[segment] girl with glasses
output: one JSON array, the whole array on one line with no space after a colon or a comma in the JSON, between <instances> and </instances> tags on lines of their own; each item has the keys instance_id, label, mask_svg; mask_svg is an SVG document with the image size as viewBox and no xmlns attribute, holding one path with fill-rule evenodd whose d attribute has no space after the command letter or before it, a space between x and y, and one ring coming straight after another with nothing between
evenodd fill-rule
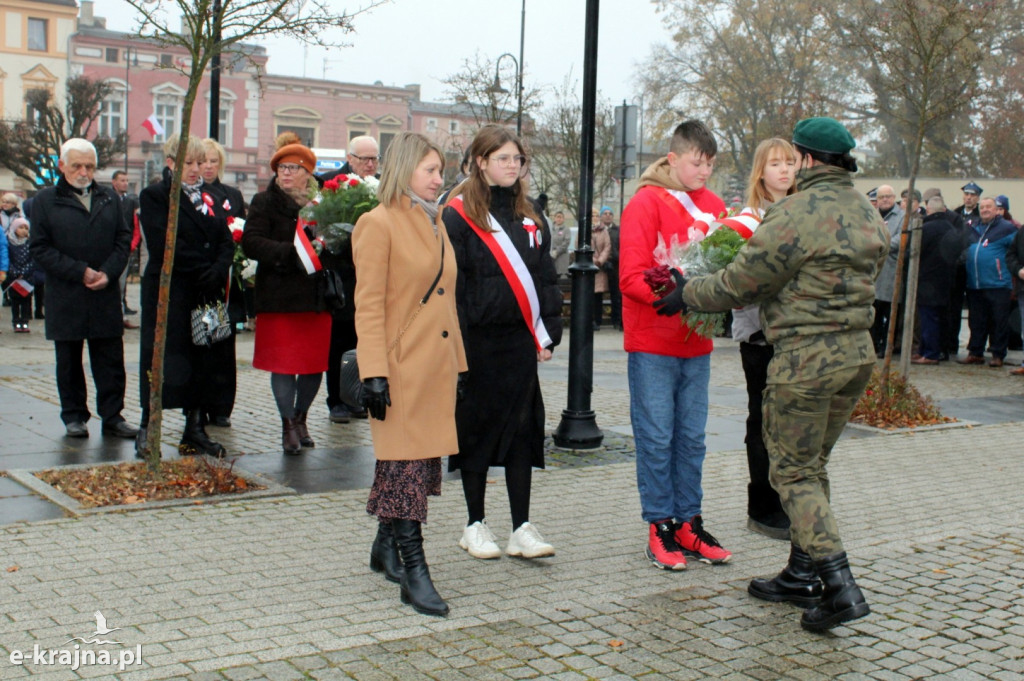
<instances>
[{"instance_id":1,"label":"girl with glasses","mask_svg":"<svg viewBox=\"0 0 1024 681\"><path fill-rule=\"evenodd\" d=\"M496 559L502 554L485 520L486 475L490 466L504 467L512 520L507 555L530 558L554 555L554 549L529 521L532 467L544 467L544 408L536 365L549 359L560 339L562 299L550 250L550 231L538 207L526 194L527 157L519 138L503 127L491 124L482 128L471 143L469 177L453 189L442 215L451 239L459 271L457 298L469 368L464 397L456 411L460 454L449 458L450 469L461 469L469 520L458 544L475 558Z\"/></svg>"}]
</instances>

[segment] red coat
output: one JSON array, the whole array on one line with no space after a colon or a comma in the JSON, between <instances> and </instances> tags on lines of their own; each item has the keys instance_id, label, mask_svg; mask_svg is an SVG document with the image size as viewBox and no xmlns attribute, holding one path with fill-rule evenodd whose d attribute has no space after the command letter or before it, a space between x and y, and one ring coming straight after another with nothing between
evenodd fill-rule
<instances>
[{"instance_id":1,"label":"red coat","mask_svg":"<svg viewBox=\"0 0 1024 681\"><path fill-rule=\"evenodd\" d=\"M693 333L686 339L689 330L677 316L658 316L651 304L656 298L644 280L643 271L656 265L653 253L658 244L659 232L668 245L672 235L679 235L680 241L685 241L692 220L684 220L661 198L654 187L644 186L635 194L623 212L620 233L620 256L619 267L624 333L624 349L628 352L638 352L679 357L694 357L709 354L713 348L713 342ZM725 210L724 202L710 190L704 188L688 193L699 209L714 215L721 215Z\"/></svg>"}]
</instances>

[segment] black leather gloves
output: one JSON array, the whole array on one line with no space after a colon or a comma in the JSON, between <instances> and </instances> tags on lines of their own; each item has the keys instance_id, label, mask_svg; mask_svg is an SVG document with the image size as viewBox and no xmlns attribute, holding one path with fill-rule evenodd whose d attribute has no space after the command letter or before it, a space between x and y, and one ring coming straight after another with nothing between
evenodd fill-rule
<instances>
[{"instance_id":1,"label":"black leather gloves","mask_svg":"<svg viewBox=\"0 0 1024 681\"><path fill-rule=\"evenodd\" d=\"M468 381L468 372L462 372L458 374L456 395L457 399L457 402L461 402L465 396L466 385Z\"/></svg>"},{"instance_id":2,"label":"black leather gloves","mask_svg":"<svg viewBox=\"0 0 1024 681\"><path fill-rule=\"evenodd\" d=\"M381 421L385 420L387 407L391 405L388 379L383 377L375 377L363 380L364 396L364 405L368 411L371 417Z\"/></svg>"},{"instance_id":3,"label":"black leather gloves","mask_svg":"<svg viewBox=\"0 0 1024 681\"><path fill-rule=\"evenodd\" d=\"M669 316L685 313L688 309L683 300L683 290L687 281L678 270L672 269L671 274L676 285L675 289L662 298L655 301L652 304L658 315Z\"/></svg>"}]
</instances>

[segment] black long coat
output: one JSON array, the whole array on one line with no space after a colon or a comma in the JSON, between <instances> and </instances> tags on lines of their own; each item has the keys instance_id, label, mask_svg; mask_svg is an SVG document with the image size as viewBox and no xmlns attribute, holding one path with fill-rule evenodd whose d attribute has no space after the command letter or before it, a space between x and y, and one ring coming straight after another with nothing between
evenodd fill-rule
<instances>
[{"instance_id":1,"label":"black long coat","mask_svg":"<svg viewBox=\"0 0 1024 681\"><path fill-rule=\"evenodd\" d=\"M489 248L453 208L444 208L443 217L458 267L456 297L469 370L464 397L455 410L460 454L449 458L449 467L481 472L494 465L506 465L512 462L527 462L536 467L544 467L543 449L545 421L544 408L537 372L537 348L511 288ZM555 347L561 339L561 298L556 271L550 253L550 231L539 209L533 208L541 218L540 243L531 245L522 220L514 216L512 190L492 186L491 212L508 235L531 274L541 307L541 317Z\"/></svg>"},{"instance_id":2,"label":"black long coat","mask_svg":"<svg viewBox=\"0 0 1024 681\"><path fill-rule=\"evenodd\" d=\"M199 277L209 270L226 285L234 247L221 205L225 197L212 187L204 184L201 191L210 195L213 205L209 215L198 212L184 191L180 192L178 228L167 313L167 338L164 359L163 408L213 408L212 397L218 391L214 384L218 374L213 369L218 363L229 361L229 342L225 341L206 348L192 343L190 318L191 310L201 305L224 297L224 285L217 294L203 290L199 283ZM163 180L147 187L140 193L140 223L149 252L149 260L142 278L141 295L140 396L144 411L148 405L149 389L147 374L152 365L158 300L160 271L163 265L170 192L170 172L165 170Z\"/></svg>"},{"instance_id":3,"label":"black long coat","mask_svg":"<svg viewBox=\"0 0 1024 681\"><path fill-rule=\"evenodd\" d=\"M300 206L272 180L266 191L254 195L248 211L248 217L242 239L242 247L247 257L254 259L259 263L256 274L254 295L256 312L317 312L316 301L317 290L315 278L307 274L300 261L294 247L295 230Z\"/></svg>"},{"instance_id":4,"label":"black long coat","mask_svg":"<svg viewBox=\"0 0 1024 681\"><path fill-rule=\"evenodd\" d=\"M943 307L947 305L954 279L952 273L958 258L961 246L959 233L948 220L948 211L928 215L923 219L917 294L917 305L922 305Z\"/></svg>"},{"instance_id":5,"label":"black long coat","mask_svg":"<svg viewBox=\"0 0 1024 681\"><path fill-rule=\"evenodd\" d=\"M46 273L45 302L46 313L45 330L47 339L57 341L120 337L124 334L120 292L117 282L127 263L133 229L123 220L120 200L112 189L94 182L91 186L91 210L87 210L84 205L74 194L73 189L62 176L56 186L41 190L34 199L30 232L30 249L33 259ZM110 284L97 292L85 287L83 279L87 267L106 273Z\"/></svg>"}]
</instances>

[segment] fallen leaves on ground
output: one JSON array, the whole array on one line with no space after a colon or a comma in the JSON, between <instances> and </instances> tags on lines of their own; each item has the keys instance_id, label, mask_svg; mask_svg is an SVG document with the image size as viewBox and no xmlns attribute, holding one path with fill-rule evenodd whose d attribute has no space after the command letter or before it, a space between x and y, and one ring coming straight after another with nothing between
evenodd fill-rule
<instances>
[{"instance_id":1,"label":"fallen leaves on ground","mask_svg":"<svg viewBox=\"0 0 1024 681\"><path fill-rule=\"evenodd\" d=\"M955 422L954 418L943 416L929 397L921 395L917 388L898 372L890 372L887 387L880 372L876 367L864 394L858 402L849 421L889 430L900 428L909 428Z\"/></svg>"},{"instance_id":2,"label":"fallen leaves on ground","mask_svg":"<svg viewBox=\"0 0 1024 681\"><path fill-rule=\"evenodd\" d=\"M213 462L201 457L189 457L178 460L160 462L160 478L155 477L144 462L130 462L112 465L99 465L87 468L45 470L35 474L38 478L81 503L86 508L120 505L142 504L148 501L201 498L221 494L229 494L265 489L265 486L250 482L233 472L233 460L229 466Z\"/></svg>"}]
</instances>

